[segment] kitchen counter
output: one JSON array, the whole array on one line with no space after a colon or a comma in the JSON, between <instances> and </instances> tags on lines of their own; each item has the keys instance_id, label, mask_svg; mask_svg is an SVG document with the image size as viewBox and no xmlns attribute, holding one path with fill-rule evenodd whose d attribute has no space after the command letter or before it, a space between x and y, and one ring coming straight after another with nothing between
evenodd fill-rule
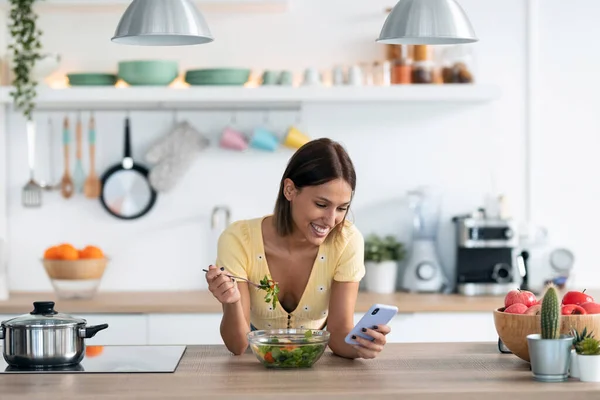
<instances>
[{"instance_id":1,"label":"kitchen counter","mask_svg":"<svg viewBox=\"0 0 600 400\"><path fill-rule=\"evenodd\" d=\"M187 292L100 292L91 300L61 300L52 292L37 293L21 292L11 293L9 300L0 301L0 314L22 314L30 311L33 302L42 300L55 301L57 310L67 313L86 314L94 313L133 314L206 313L221 313L221 306L209 291L191 291ZM359 292L355 312L360 313L365 313L373 303L380 303L396 305L401 313L454 312L488 312L504 305L504 296L490 296L470 297L454 294L425 294L398 292L393 294L382 294ZM600 300L600 290L589 290L585 292Z\"/></svg>"},{"instance_id":2,"label":"kitchen counter","mask_svg":"<svg viewBox=\"0 0 600 400\"><path fill-rule=\"evenodd\" d=\"M9 300L0 301L0 314L22 314L30 311L34 301L55 301L57 310L61 312L82 314L95 313L129 314L140 313L221 313L221 306L209 291L193 291L189 292L105 292L99 293L91 300L60 300L53 292L39 293L31 293L19 292L11 293ZM420 294L399 292L392 294L380 294L360 292L357 301L356 312L361 313L366 312L374 302L397 305L400 313L427 312L488 312L503 305L503 296L469 297L459 295L433 294Z\"/></svg>"},{"instance_id":3,"label":"kitchen counter","mask_svg":"<svg viewBox=\"0 0 600 400\"><path fill-rule=\"evenodd\" d=\"M157 374L0 374L1 400L20 400L24 398L38 398L67 400L128 399L193 399L204 398L267 399L320 397L346 399L400 398L404 400L443 400L492 399L531 400L600 399L600 383L584 383L574 379L561 383L541 383L533 380L529 365L513 355L498 353L496 343L438 343L434 344L390 344L376 360L347 360L332 355L328 350L313 368L301 370L266 370L250 352L240 356L233 356L222 346L188 346L175 373Z\"/></svg>"}]
</instances>

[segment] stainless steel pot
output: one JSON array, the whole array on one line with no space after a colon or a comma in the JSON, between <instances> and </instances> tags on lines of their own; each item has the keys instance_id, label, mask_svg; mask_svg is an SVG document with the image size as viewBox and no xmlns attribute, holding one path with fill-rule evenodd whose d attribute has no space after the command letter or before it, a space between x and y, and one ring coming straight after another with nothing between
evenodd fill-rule
<instances>
[{"instance_id":1,"label":"stainless steel pot","mask_svg":"<svg viewBox=\"0 0 600 400\"><path fill-rule=\"evenodd\" d=\"M30 368L67 366L79 364L84 357L85 347L84 339L92 338L101 330L108 328L108 324L87 326L87 320L56 312L54 308L55 302L49 301L45 302L33 302L34 310L27 314L2 322L0 326L0 339L4 339L3 348L3 357L10 366Z\"/></svg>"}]
</instances>

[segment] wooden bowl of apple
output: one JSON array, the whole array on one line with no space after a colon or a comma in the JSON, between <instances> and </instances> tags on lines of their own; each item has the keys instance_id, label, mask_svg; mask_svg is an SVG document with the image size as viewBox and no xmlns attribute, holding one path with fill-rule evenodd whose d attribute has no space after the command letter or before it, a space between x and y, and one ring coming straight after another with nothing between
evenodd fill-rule
<instances>
[{"instance_id":1,"label":"wooden bowl of apple","mask_svg":"<svg viewBox=\"0 0 600 400\"><path fill-rule=\"evenodd\" d=\"M504 298L504 307L494 310L494 319L495 327L499 337L507 348L514 354L525 361L530 362L527 339L527 335L541 332L541 304L543 296L538 299L532 292L519 290L511 290ZM569 291L563 295L561 303L561 333L568 334L574 329L581 333L584 328L600 336L600 303L596 303L593 297L587 294L583 291Z\"/></svg>"}]
</instances>

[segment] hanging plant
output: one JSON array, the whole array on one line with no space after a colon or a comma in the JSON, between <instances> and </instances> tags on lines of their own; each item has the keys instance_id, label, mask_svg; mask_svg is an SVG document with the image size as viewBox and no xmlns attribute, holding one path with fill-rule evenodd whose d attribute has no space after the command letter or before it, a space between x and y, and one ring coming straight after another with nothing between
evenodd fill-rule
<instances>
[{"instance_id":1,"label":"hanging plant","mask_svg":"<svg viewBox=\"0 0 600 400\"><path fill-rule=\"evenodd\" d=\"M14 105L17 110L21 111L28 120L32 119L32 113L35 107L34 100L36 96L36 90L37 82L33 80L31 72L37 60L41 58L40 52L41 46L40 38L43 32L38 29L36 24L38 16L33 10L33 4L38 0L10 0L11 7L8 27L10 31L13 42L9 45L9 49L12 53L13 63L12 69L14 77L12 84L15 90L10 93L14 100Z\"/></svg>"}]
</instances>

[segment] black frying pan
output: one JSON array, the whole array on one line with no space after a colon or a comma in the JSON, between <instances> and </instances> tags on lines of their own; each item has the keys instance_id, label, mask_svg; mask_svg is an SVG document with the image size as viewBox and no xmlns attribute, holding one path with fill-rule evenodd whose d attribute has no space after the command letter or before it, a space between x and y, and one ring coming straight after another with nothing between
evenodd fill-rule
<instances>
[{"instance_id":1,"label":"black frying pan","mask_svg":"<svg viewBox=\"0 0 600 400\"><path fill-rule=\"evenodd\" d=\"M121 163L113 165L105 172L101 178L102 188L100 199L102 205L109 213L118 218L128 220L136 219L148 213L155 203L157 195L150 183L148 179L148 169L141 165L134 162L131 154L130 133L130 127L129 118L125 119L125 144L124 157Z\"/></svg>"}]
</instances>

